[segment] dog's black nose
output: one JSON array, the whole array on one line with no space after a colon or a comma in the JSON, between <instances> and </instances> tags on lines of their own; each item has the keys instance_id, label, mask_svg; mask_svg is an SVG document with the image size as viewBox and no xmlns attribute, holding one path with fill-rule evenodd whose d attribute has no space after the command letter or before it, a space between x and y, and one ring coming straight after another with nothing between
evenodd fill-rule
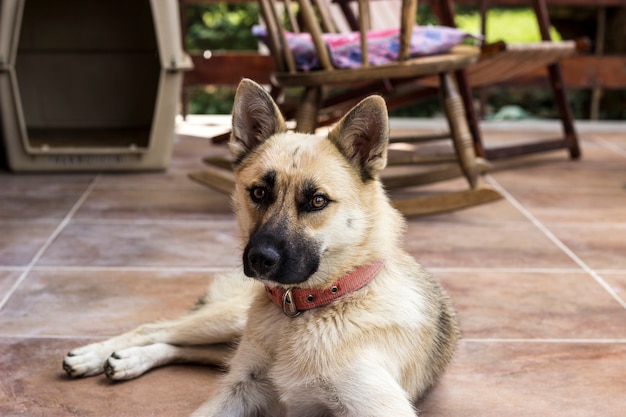
<instances>
[{"instance_id":1,"label":"dog's black nose","mask_svg":"<svg viewBox=\"0 0 626 417\"><path fill-rule=\"evenodd\" d=\"M268 273L280 262L280 255L276 248L269 246L258 246L250 249L248 253L248 265L259 277Z\"/></svg>"}]
</instances>

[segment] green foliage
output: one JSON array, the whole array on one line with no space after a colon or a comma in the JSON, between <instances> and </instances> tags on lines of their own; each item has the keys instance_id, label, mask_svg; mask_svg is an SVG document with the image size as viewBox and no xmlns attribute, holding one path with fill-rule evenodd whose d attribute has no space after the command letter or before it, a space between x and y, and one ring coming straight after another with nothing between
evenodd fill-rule
<instances>
[{"instance_id":1,"label":"green foliage","mask_svg":"<svg viewBox=\"0 0 626 417\"><path fill-rule=\"evenodd\" d=\"M416 23L420 25L437 25L438 21L430 6L427 4L423 4L418 1L418 7L417 14Z\"/></svg>"},{"instance_id":2,"label":"green foliage","mask_svg":"<svg viewBox=\"0 0 626 417\"><path fill-rule=\"evenodd\" d=\"M235 90L235 86L207 86L203 87L194 87L187 90L189 98L189 105L188 112L191 114L230 114L232 111L232 106Z\"/></svg>"},{"instance_id":3,"label":"green foliage","mask_svg":"<svg viewBox=\"0 0 626 417\"><path fill-rule=\"evenodd\" d=\"M225 49L232 50L257 50L258 42L251 32L251 27L259 22L259 9L257 3L247 3L231 5L224 3L194 5L187 7L187 36L185 43L187 51L196 53L200 51Z\"/></svg>"}]
</instances>

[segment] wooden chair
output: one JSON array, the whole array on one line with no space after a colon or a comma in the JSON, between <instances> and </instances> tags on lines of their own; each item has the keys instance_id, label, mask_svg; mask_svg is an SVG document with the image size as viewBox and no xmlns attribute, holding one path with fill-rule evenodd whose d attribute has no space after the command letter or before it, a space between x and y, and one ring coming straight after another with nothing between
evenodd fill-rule
<instances>
[{"instance_id":1,"label":"wooden chair","mask_svg":"<svg viewBox=\"0 0 626 417\"><path fill-rule=\"evenodd\" d=\"M369 62L367 44L367 31L370 26L369 0L358 0L361 65L355 68L335 68L321 34L335 32L337 27L326 0L296 0L297 15L292 1L258 0L267 30L267 42L278 69L272 76L275 92L299 87L302 92L297 106L281 105L284 114L295 117L297 131L313 133L318 127L336 120L358 101L368 95L378 92L391 102L406 94L401 87L419 78L436 75L439 81L443 107L451 132L444 137L452 139L453 151L447 154L424 155L402 152L389 154L390 168L383 173L383 181L388 189L403 188L464 176L469 184L467 189L436 194L423 195L394 200L395 206L407 216L422 215L458 209L502 198L499 193L487 185L479 185L478 176L487 166L475 154L462 100L458 93L453 73L478 61L480 52L479 48L459 44L447 52L419 57L410 57L410 44L417 8L417 0L402 0L398 14L401 18L399 55L396 61L381 65L373 65ZM288 42L286 31L294 33L309 33L316 52L320 68L304 72L296 67L296 58ZM192 174L192 179L224 191L232 190L233 177L222 160L210 158L207 170ZM416 142L436 139L440 140L445 136L436 136L395 139L391 142L409 142L413 148ZM330 86L344 90L341 94L330 97L325 94Z\"/></svg>"},{"instance_id":2,"label":"wooden chair","mask_svg":"<svg viewBox=\"0 0 626 417\"><path fill-rule=\"evenodd\" d=\"M564 58L589 49L589 42L586 38L573 41L552 41L550 33L550 23L545 0L528 0L536 16L541 36L543 42L512 44L500 42L490 45L484 45L483 52L479 61L465 70L457 72L457 81L462 94L477 154L491 160L506 158L535 153L563 149L568 150L570 158L577 159L581 154L579 143L565 89L559 61ZM477 116L472 104L472 89L494 85L517 77L532 69L546 67L549 82L559 114L564 136L555 139L548 138L532 142L506 146L489 147L483 142L478 125ZM440 23L452 27L456 26L453 0L429 0L439 17ZM485 34L487 10L491 4L498 4L498 0L474 0L480 6L482 33Z\"/></svg>"}]
</instances>

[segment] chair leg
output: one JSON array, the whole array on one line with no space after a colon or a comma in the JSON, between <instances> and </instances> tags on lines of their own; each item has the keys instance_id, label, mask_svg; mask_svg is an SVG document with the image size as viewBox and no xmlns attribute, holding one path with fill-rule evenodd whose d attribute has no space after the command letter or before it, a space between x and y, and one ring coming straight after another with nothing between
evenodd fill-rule
<instances>
[{"instance_id":1,"label":"chair leg","mask_svg":"<svg viewBox=\"0 0 626 417\"><path fill-rule=\"evenodd\" d=\"M578 159L581 154L579 146L577 134L574 127L572 112L567 100L561 69L559 63L556 63L548 66L549 77L554 96L560 116L568 149L572 159ZM547 41L551 41L549 16L545 0L533 0L532 5L537 19L542 40Z\"/></svg>"},{"instance_id":2,"label":"chair leg","mask_svg":"<svg viewBox=\"0 0 626 417\"><path fill-rule=\"evenodd\" d=\"M472 137L469 130L463 103L457 89L453 78L450 73L440 74L440 81L444 111L445 111L449 125L456 153L463 173L472 188L477 187L477 180L478 170L476 164L476 156L472 141Z\"/></svg>"},{"instance_id":3,"label":"chair leg","mask_svg":"<svg viewBox=\"0 0 626 417\"><path fill-rule=\"evenodd\" d=\"M465 70L460 70L455 72L456 79L461 97L462 97L468 124L472 137L474 148L477 155L481 157L485 157L485 150L482 142L482 138L478 121L478 117L474 108L473 97L471 88Z\"/></svg>"},{"instance_id":4,"label":"chair leg","mask_svg":"<svg viewBox=\"0 0 626 417\"><path fill-rule=\"evenodd\" d=\"M568 103L566 94L564 87L561 69L559 64L555 63L548 67L551 85L560 116L566 141L571 159L578 159L581 155L578 138L577 134L574 127L571 109Z\"/></svg>"},{"instance_id":5,"label":"chair leg","mask_svg":"<svg viewBox=\"0 0 626 417\"><path fill-rule=\"evenodd\" d=\"M317 121L321 104L322 94L322 87L317 86L315 87L307 87L301 100L296 116L296 130L305 133L313 133L317 127Z\"/></svg>"}]
</instances>

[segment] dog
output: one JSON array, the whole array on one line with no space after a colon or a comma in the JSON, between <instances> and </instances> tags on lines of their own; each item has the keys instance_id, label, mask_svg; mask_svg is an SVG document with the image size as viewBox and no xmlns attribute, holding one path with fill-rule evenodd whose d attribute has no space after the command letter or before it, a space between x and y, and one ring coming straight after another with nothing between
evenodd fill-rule
<instances>
[{"instance_id":1,"label":"dog","mask_svg":"<svg viewBox=\"0 0 626 417\"><path fill-rule=\"evenodd\" d=\"M402 248L405 220L390 204L378 175L386 165L389 131L386 104L380 96L367 97L348 112L326 136L287 132L284 119L270 95L254 81L243 79L235 94L230 142L236 183L232 198L243 246L242 268L214 279L210 288L190 312L178 319L145 325L120 336L70 351L62 366L71 377L90 376L104 372L110 380L123 380L137 377L152 368L174 362L195 362L217 365L227 369L216 394L192 415L218 417L415 417L415 404L436 381L452 359L459 336L456 315L450 300L440 285Z\"/></svg>"}]
</instances>

